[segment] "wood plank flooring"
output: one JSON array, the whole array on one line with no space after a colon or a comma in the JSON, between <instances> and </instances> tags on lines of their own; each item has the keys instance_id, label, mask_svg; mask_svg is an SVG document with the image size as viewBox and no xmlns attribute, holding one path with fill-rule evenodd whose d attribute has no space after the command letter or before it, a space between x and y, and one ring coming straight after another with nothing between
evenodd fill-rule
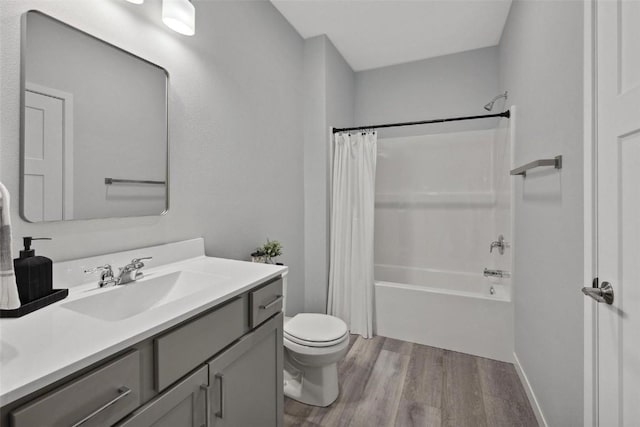
<instances>
[{"instance_id":1,"label":"wood plank flooring","mask_svg":"<svg viewBox=\"0 0 640 427\"><path fill-rule=\"evenodd\" d=\"M355 335L351 337L349 352L339 364L340 397L328 408L307 406L286 397L284 425L288 427L298 426L313 427L376 427L380 426L409 427L418 426L441 427L532 427L538 425L513 365L506 363L441 349L377 336L367 340Z\"/></svg>"}]
</instances>

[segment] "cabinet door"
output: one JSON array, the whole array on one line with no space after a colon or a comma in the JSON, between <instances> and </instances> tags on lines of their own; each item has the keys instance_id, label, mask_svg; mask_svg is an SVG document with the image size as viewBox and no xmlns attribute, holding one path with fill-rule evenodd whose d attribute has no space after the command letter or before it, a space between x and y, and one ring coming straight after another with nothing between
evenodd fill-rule
<instances>
[{"instance_id":1,"label":"cabinet door","mask_svg":"<svg viewBox=\"0 0 640 427\"><path fill-rule=\"evenodd\" d=\"M206 414L206 393L208 386L208 369L206 365L202 367L150 402L135 411L128 417L116 425L120 427L199 427L205 424Z\"/></svg>"},{"instance_id":2,"label":"cabinet door","mask_svg":"<svg viewBox=\"0 0 640 427\"><path fill-rule=\"evenodd\" d=\"M211 425L217 427L281 427L283 416L283 372L282 359L283 355L282 330L283 314L278 314L241 339L235 344L209 362L209 383L211 388L210 395L211 400L209 405Z\"/></svg>"}]
</instances>

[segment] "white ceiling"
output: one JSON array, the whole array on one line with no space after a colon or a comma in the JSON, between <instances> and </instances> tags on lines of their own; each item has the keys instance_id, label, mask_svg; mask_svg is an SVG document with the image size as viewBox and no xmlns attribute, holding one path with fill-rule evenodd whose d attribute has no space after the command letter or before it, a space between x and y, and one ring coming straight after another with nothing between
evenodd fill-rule
<instances>
[{"instance_id":1,"label":"white ceiling","mask_svg":"<svg viewBox=\"0 0 640 427\"><path fill-rule=\"evenodd\" d=\"M497 45L500 40L512 0L270 0L304 39L325 33L355 71L359 71Z\"/></svg>"}]
</instances>

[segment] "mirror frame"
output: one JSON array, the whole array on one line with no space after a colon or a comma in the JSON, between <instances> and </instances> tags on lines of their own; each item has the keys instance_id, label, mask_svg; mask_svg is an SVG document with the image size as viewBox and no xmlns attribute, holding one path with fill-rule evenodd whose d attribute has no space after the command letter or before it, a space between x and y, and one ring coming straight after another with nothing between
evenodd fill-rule
<instances>
[{"instance_id":1,"label":"mirror frame","mask_svg":"<svg viewBox=\"0 0 640 427\"><path fill-rule=\"evenodd\" d=\"M19 212L20 216L24 221L35 224L74 221L86 221L119 218L137 218L163 216L169 212L170 206L170 149L169 126L169 88L170 74L165 68L161 66L100 38L36 9L30 9L22 14L20 31L21 35L20 42L20 150L19 154L20 158L19 179L20 203ZM166 164L165 207L162 213L146 215L130 215L110 216L91 218L78 218L55 220L32 221L27 218L24 212L25 198L24 190L25 182L24 178L25 166L25 125L26 87L26 63L27 31L27 17L29 13L36 13L54 21L82 35L87 36L135 59L146 63L157 68L165 74L165 100Z\"/></svg>"}]
</instances>

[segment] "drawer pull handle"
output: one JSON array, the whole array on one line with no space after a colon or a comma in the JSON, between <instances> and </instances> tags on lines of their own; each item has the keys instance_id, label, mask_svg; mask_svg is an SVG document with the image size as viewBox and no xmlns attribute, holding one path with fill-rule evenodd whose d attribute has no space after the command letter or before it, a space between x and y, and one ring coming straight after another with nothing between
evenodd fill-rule
<instances>
[{"instance_id":1,"label":"drawer pull handle","mask_svg":"<svg viewBox=\"0 0 640 427\"><path fill-rule=\"evenodd\" d=\"M210 412L210 387L204 384L200 386L203 391L204 389L205 397L205 427L210 427L211 425Z\"/></svg>"},{"instance_id":2,"label":"drawer pull handle","mask_svg":"<svg viewBox=\"0 0 640 427\"><path fill-rule=\"evenodd\" d=\"M283 295L278 295L276 298L267 304L258 306L261 309L266 310L272 307L282 301L284 297Z\"/></svg>"},{"instance_id":3,"label":"drawer pull handle","mask_svg":"<svg viewBox=\"0 0 640 427\"><path fill-rule=\"evenodd\" d=\"M72 427L77 427L87 422L98 414L127 396L132 392L129 388L123 386L117 390L119 394L115 397L98 408L78 422L72 425Z\"/></svg>"},{"instance_id":4,"label":"drawer pull handle","mask_svg":"<svg viewBox=\"0 0 640 427\"><path fill-rule=\"evenodd\" d=\"M216 412L215 416L222 419L224 416L224 405L225 401L224 392L224 386L223 381L224 375L222 374L215 374L215 378L218 380L219 384L219 410L220 411Z\"/></svg>"}]
</instances>

